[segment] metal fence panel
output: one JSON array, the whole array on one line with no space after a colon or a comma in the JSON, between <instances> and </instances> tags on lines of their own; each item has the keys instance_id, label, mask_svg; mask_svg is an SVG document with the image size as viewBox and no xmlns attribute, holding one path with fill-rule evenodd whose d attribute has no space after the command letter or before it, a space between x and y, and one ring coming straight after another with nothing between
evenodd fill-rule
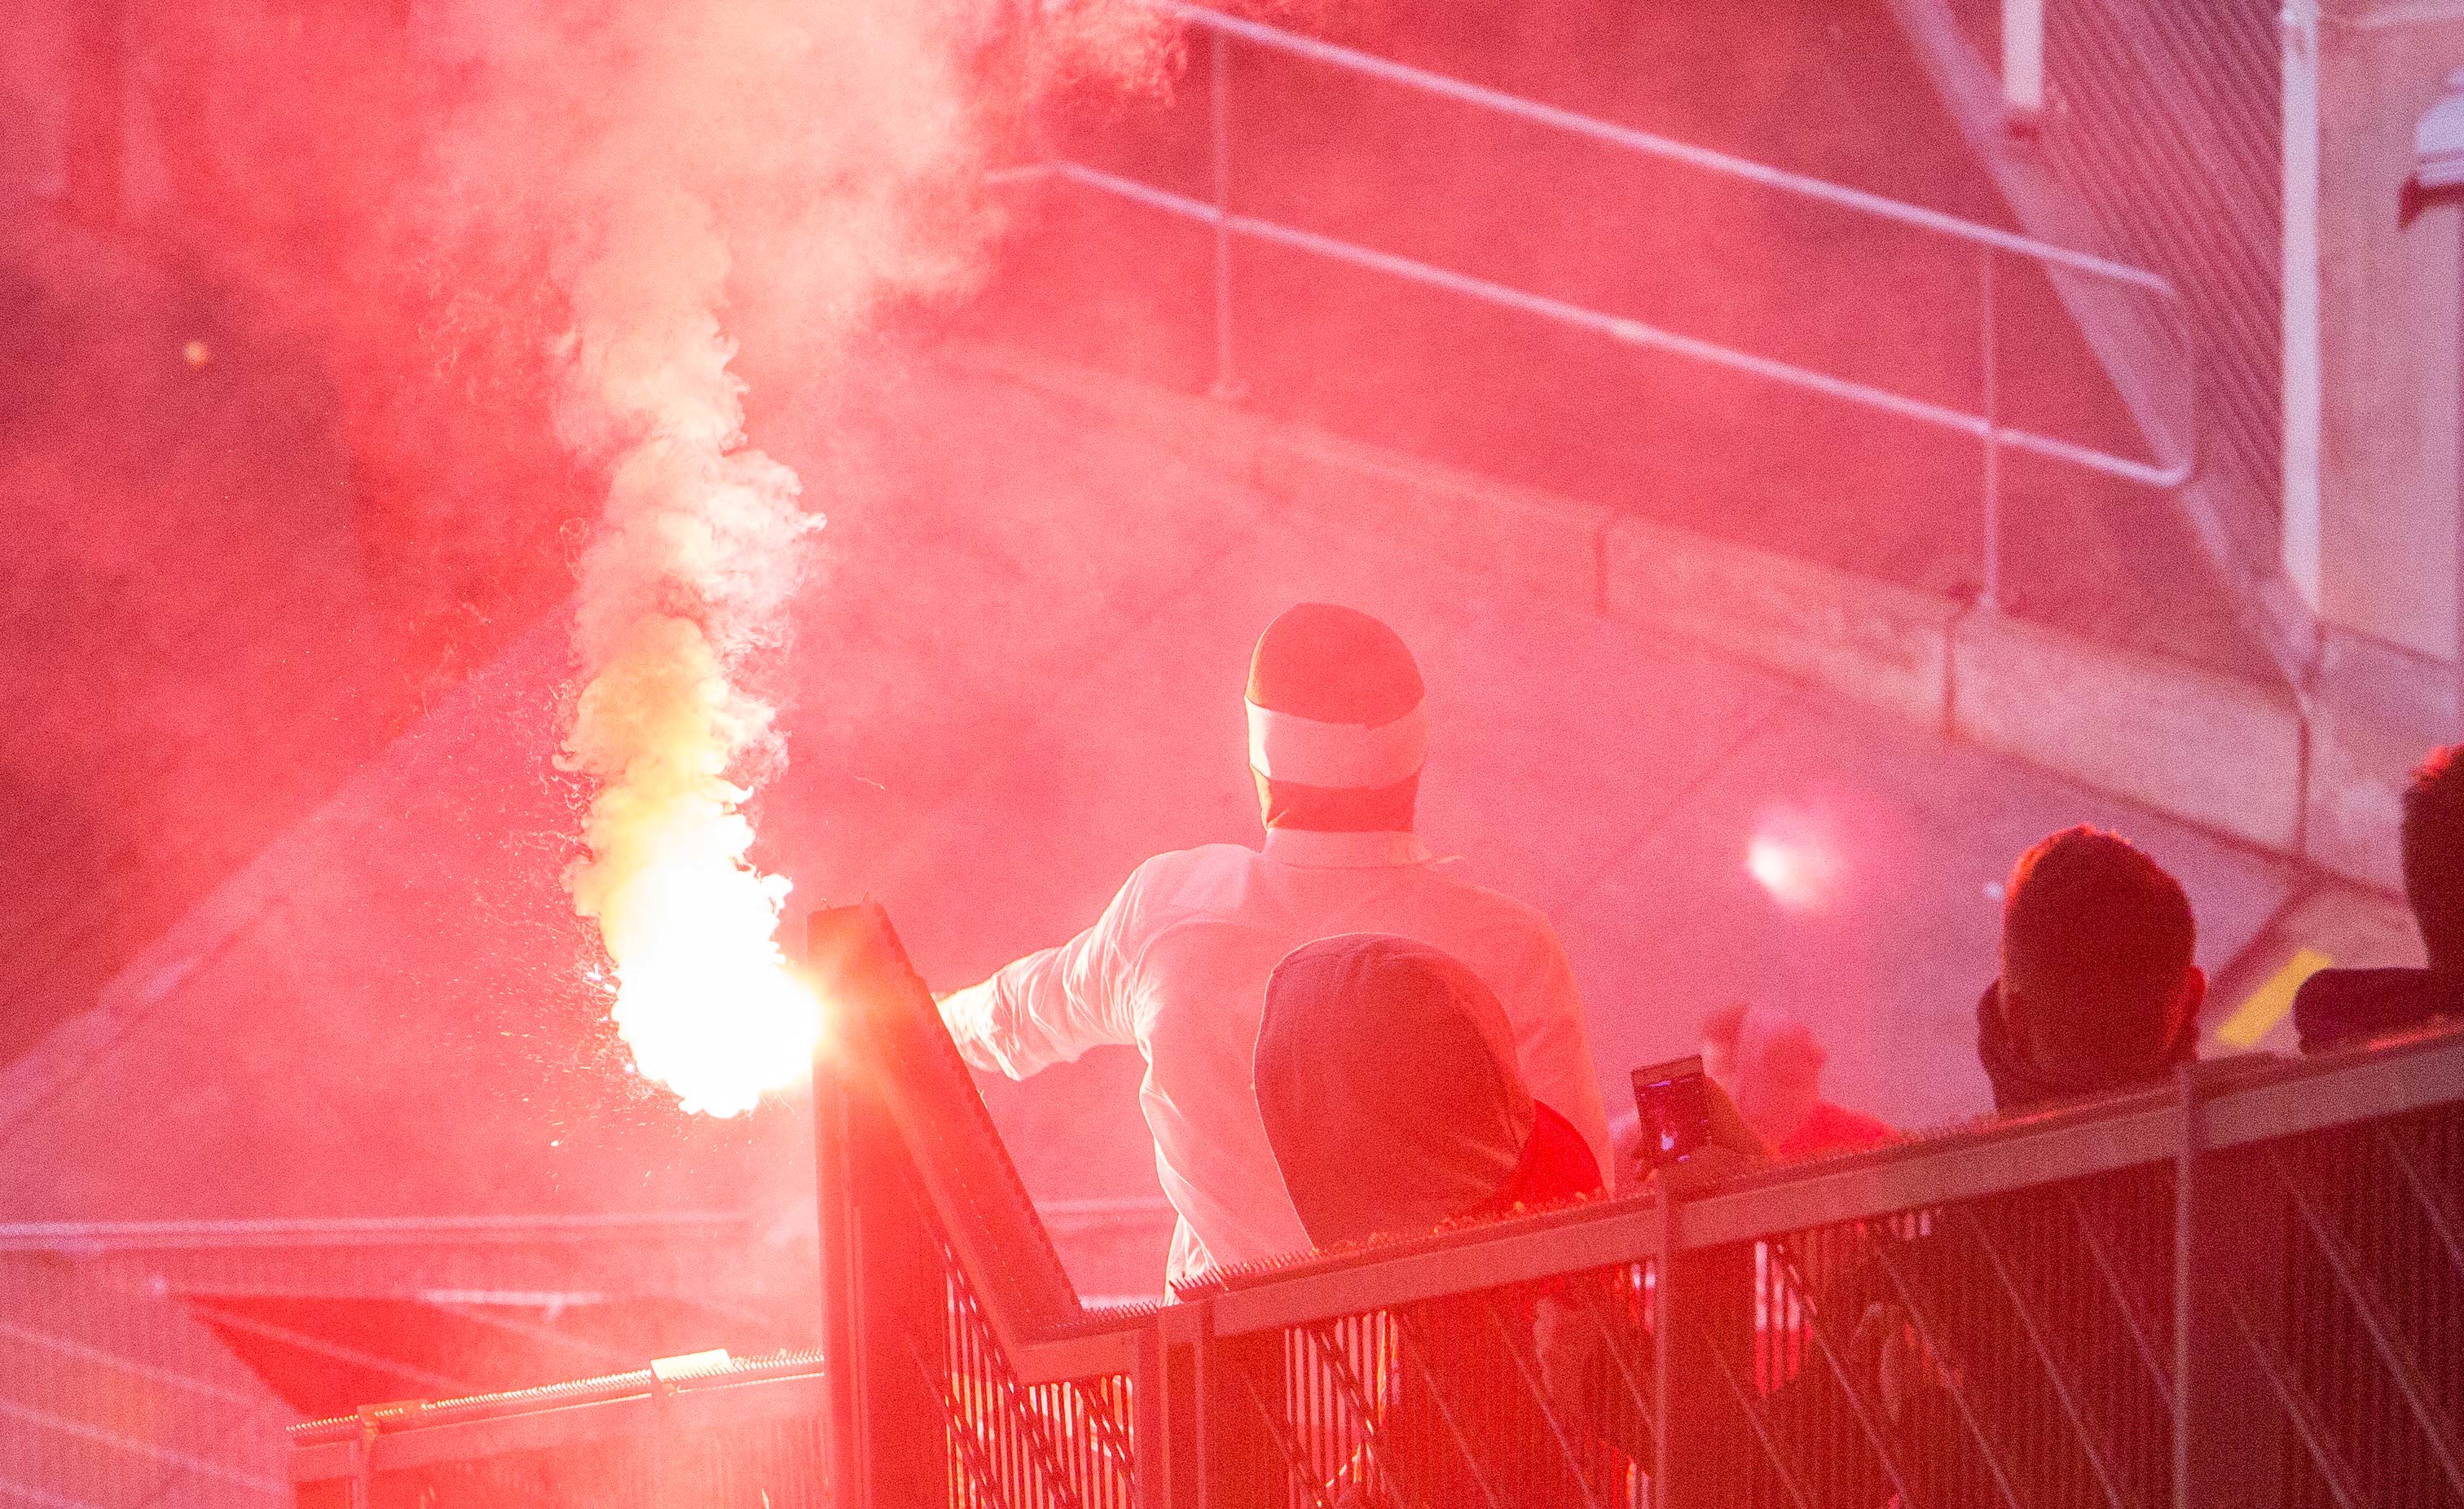
<instances>
[{"instance_id":1,"label":"metal fence panel","mask_svg":"<svg viewBox=\"0 0 2464 1509\"><path fill-rule=\"evenodd\" d=\"M1977 1199L1937 1204L1781 1234L1726 1249L1753 1278L1746 1300L1752 1372L1728 1367L1710 1429L1744 1453L1713 1470L1744 1484L1744 1502L1773 1505L2043 1505L2050 1509L2163 1502L2171 1480L2170 1303L2174 1199L2169 1168L2159 1164Z\"/></svg>"},{"instance_id":2,"label":"metal fence panel","mask_svg":"<svg viewBox=\"0 0 2464 1509\"><path fill-rule=\"evenodd\" d=\"M511 1399L383 1410L294 1431L301 1502L471 1505L696 1501L853 1504L1188 1509L1447 1509L1531 1504L1775 1509L2464 1508L2464 1029L2298 1064L2206 1065L2162 1086L1677 1195L1602 1202L1221 1273L1176 1304L1103 1314L1056 1295L1013 1176L923 993L892 947L868 955L889 983L852 1015L837 1128L822 1139L839 1200L830 1371L805 1359L717 1369L672 1385L642 1373Z\"/></svg>"}]
</instances>

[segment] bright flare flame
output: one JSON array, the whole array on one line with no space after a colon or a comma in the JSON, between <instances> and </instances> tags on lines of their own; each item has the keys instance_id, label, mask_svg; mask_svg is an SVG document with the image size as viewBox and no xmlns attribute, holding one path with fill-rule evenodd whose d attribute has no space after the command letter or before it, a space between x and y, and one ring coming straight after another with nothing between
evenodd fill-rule
<instances>
[{"instance_id":1,"label":"bright flare flame","mask_svg":"<svg viewBox=\"0 0 2464 1509\"><path fill-rule=\"evenodd\" d=\"M576 276L566 426L580 438L611 444L616 453L603 528L583 559L574 641L585 678L565 744L565 764L600 780L583 831L590 856L567 875L578 912L597 919L618 980L612 1016L641 1072L674 1090L686 1110L726 1117L753 1110L761 1094L803 1080L818 1036L817 1003L788 976L775 934L788 883L749 864L753 829L740 808L748 793L729 776L770 751L773 708L741 686L741 670L785 640L786 617L819 517L801 509L795 472L744 444L740 384L715 317L730 257L707 206L691 194L643 190L610 215L600 257Z\"/></svg>"},{"instance_id":2,"label":"bright flare flame","mask_svg":"<svg viewBox=\"0 0 2464 1509\"><path fill-rule=\"evenodd\" d=\"M820 1029L817 1002L789 977L774 936L788 884L753 866L745 786L777 763L772 707L748 689L748 670L780 658L819 516L802 509L796 473L745 443L741 381L721 314L760 321L812 371L847 361L875 313L891 301L965 288L998 222L980 205L980 170L1016 114L1009 93L1097 77L1136 84L1162 79L1174 24L1162 11L1123 0L1039 8L1023 78L978 63L1013 8L971 0L738 0L694 7L628 0L579 7L543 0L443 0L435 32L441 58L483 65L442 161L455 217L482 241L551 228L555 274L572 319L561 342L560 434L576 456L611 467L606 512L581 566L574 641L582 682L561 760L595 782L583 859L566 875L578 912L597 920L618 981L613 1017L642 1073L672 1088L688 1111L736 1115L805 1075Z\"/></svg>"},{"instance_id":3,"label":"bright flare flame","mask_svg":"<svg viewBox=\"0 0 2464 1509\"><path fill-rule=\"evenodd\" d=\"M589 684L577 710L576 735L620 724L638 744L623 774L595 799L584 832L594 858L571 876L578 910L598 919L618 982L612 1016L641 1072L676 1091L686 1111L727 1117L752 1110L762 1093L798 1083L807 1069L818 1034L818 1003L788 973L774 934L788 882L759 872L745 860L754 833L738 806L746 794L724 777L747 708L727 684L700 626L690 620L660 616L641 623L634 645Z\"/></svg>"},{"instance_id":4,"label":"bright flare flame","mask_svg":"<svg viewBox=\"0 0 2464 1509\"><path fill-rule=\"evenodd\" d=\"M1768 814L1748 845L1743 868L1784 910L1808 912L1824 905L1837 888L1843 869L1827 824L1801 813L1785 810Z\"/></svg>"}]
</instances>

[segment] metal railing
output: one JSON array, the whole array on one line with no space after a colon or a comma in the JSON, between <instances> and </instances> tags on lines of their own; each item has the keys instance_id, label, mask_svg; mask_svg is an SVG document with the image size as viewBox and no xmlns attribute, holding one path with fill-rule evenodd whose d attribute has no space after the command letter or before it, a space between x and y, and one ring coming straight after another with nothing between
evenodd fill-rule
<instances>
[{"instance_id":1,"label":"metal railing","mask_svg":"<svg viewBox=\"0 0 2464 1509\"><path fill-rule=\"evenodd\" d=\"M1075 1303L927 995L887 935L845 915L816 925L847 1024L819 1095L831 1369L817 1386L800 1359L659 1405L656 1380L637 1373L537 1399L389 1408L297 1429L292 1464L303 1502L416 1502L429 1509L568 1502L583 1481L602 1502L822 1502L812 1441L826 1440L828 1501L843 1505L1270 1506L1529 1504L1951 1509L2464 1506L2464 1029L2427 1033L2322 1060L2212 1063L2152 1088L1665 1198L1637 1197L1231 1272L1177 1304L1104 1313Z\"/></svg>"},{"instance_id":2,"label":"metal railing","mask_svg":"<svg viewBox=\"0 0 2464 1509\"><path fill-rule=\"evenodd\" d=\"M2003 509L2000 457L2007 448L2167 492L2188 484L2197 470L2199 423L2194 342L2181 296L2171 280L2154 272L1869 192L1580 114L1178 0L1144 1L1207 35L1212 198L1202 200L1063 158L1028 164L995 174L997 184L1059 180L1212 228L1214 394L1226 400L1241 395L1233 300L1234 245L1240 239L1281 247L1596 334L1634 346L1770 381L1791 388L1969 437L1980 444L1983 525L1980 604L1996 607L2001 597ZM1979 258L1980 403L1971 410L1694 336L1234 209L1229 50L1236 41L1598 143L1966 244ZM2005 256L2154 300L2175 361L2177 420L2165 436L2174 453L2151 462L2006 423L2000 405L2001 341L1995 317L1997 266Z\"/></svg>"},{"instance_id":3,"label":"metal railing","mask_svg":"<svg viewBox=\"0 0 2464 1509\"><path fill-rule=\"evenodd\" d=\"M605 1314L611 1303L644 1300L739 1335L764 1335L763 1317L743 1317L724 1278L751 1241L758 1223L744 1213L686 1212L630 1215L363 1219L203 1219L0 1222L0 1505L284 1503L291 1496L281 1434L303 1396L349 1400L327 1389L384 1389L387 1395L469 1391L474 1382L539 1382L583 1368L629 1366L638 1353L609 1357L585 1325L551 1328L548 1314ZM423 1330L408 1349L383 1317L416 1313L448 1337Z\"/></svg>"},{"instance_id":4,"label":"metal railing","mask_svg":"<svg viewBox=\"0 0 2464 1509\"><path fill-rule=\"evenodd\" d=\"M374 1405L351 1416L293 1427L291 1472L299 1504L368 1509L374 1502L612 1509L634 1502L650 1509L683 1500L700 1504L738 1503L786 1509L830 1503L819 1422L825 1409L824 1377L817 1353L748 1361L676 1359L635 1370L545 1387L443 1401ZM728 1485L720 1496L708 1492L713 1479Z\"/></svg>"}]
</instances>

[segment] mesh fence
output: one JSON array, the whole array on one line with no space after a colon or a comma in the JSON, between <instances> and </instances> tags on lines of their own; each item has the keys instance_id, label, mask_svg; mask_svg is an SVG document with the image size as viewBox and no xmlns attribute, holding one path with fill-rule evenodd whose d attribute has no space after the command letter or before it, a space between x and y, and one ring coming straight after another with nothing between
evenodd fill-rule
<instances>
[{"instance_id":1,"label":"mesh fence","mask_svg":"<svg viewBox=\"0 0 2464 1509\"><path fill-rule=\"evenodd\" d=\"M2271 1292L2236 1285L2236 1323L2281 1425L2274 1449L2282 1459L2287 1504L2464 1506L2464 1460L2459 1459L2459 1430L2464 1430L2464 1110L2453 1105L2257 1147L2238 1156L2243 1176L2257 1192L2284 1257L2279 1283Z\"/></svg>"},{"instance_id":2,"label":"mesh fence","mask_svg":"<svg viewBox=\"0 0 2464 1509\"><path fill-rule=\"evenodd\" d=\"M2464 1399L2464 1105L2450 1104L1897 1208L1509 1282L1482 1284L1481 1231L1427 1249L1465 1277L1440 1293L1197 1337L1193 1382L1164 1364L1052 1380L1023 1372L956 1250L936 1240L939 1308L908 1328L905 1377L938 1407L886 1425L924 1443L934 1503L1057 1509L1184 1501L1345 1509L1526 1504L2099 1508L2173 1503L2185 1472L2233 1487L2226 1502L2464 1509L2457 1446ZM605 1431L374 1472L361 1501L344 1476L303 1489L300 1502L495 1506L667 1502L782 1506L829 1502L822 1393L811 1389L790 1418L747 1417L759 1392L697 1380L681 1393L726 1408L663 1416L647 1374L595 1398L651 1403ZM1345 1268L1322 1258L1310 1269L1257 1272L1218 1292L1270 1306L1301 1279ZM1162 1455L1174 1441L1199 1460L1176 1498ZM1632 1201L1597 1213L1646 1231ZM1920 1147L1887 1160L1920 1166L1940 1149ZM2189 1412L2196 1438L2177 1454L2176 1424ZM1394 1253L1371 1250L1356 1263L1396 1265ZM575 1414L581 1394L539 1404Z\"/></svg>"},{"instance_id":3,"label":"mesh fence","mask_svg":"<svg viewBox=\"0 0 2464 1509\"><path fill-rule=\"evenodd\" d=\"M1322 1321L1283 1330L1240 1379L1240 1402L1248 1406L1281 1492L1267 1500L1292 1505L1469 1503L1505 1494L1507 1502L1624 1504L1637 1461L1646 1461L1652 1356L1642 1312L1648 1275L1640 1264L1623 1264L1533 1284L1509 1285Z\"/></svg>"},{"instance_id":4,"label":"mesh fence","mask_svg":"<svg viewBox=\"0 0 2464 1509\"><path fill-rule=\"evenodd\" d=\"M821 1102L828 1371L793 1360L669 1379L634 1374L509 1400L401 1408L297 1428L292 1465L305 1501L466 1506L648 1502L1252 1509L1490 1509L1539 1504L1662 1509L2136 1509L2136 1505L2464 1509L2464 1032L2433 1033L2321 1061L2213 1065L2143 1091L1728 1183L1457 1228L1221 1274L1172 1305L1091 1312L1073 1298L918 981L865 1007L913 1020Z\"/></svg>"},{"instance_id":5,"label":"mesh fence","mask_svg":"<svg viewBox=\"0 0 2464 1509\"><path fill-rule=\"evenodd\" d=\"M1131 1379L1118 1374L1029 1385L1022 1382L957 1263L944 1249L947 1278L947 1347L937 1368L919 1354L915 1360L943 1400L951 1460L951 1504L988 1509L1126 1509L1135 1502Z\"/></svg>"},{"instance_id":6,"label":"mesh fence","mask_svg":"<svg viewBox=\"0 0 2464 1509\"><path fill-rule=\"evenodd\" d=\"M2156 1503L2170 1496L2172 1411L2170 1391L2174 1194L2170 1168L2160 1166L1793 1232L1717 1252L1707 1263L1718 1288L1704 1297L1713 1317L1726 1305L1750 1308L1752 1323L1711 1345L1725 1380L1752 1372L1754 1388L1729 1387L1710 1401L1712 1433L1745 1449L1733 1472L1749 1487L1738 1498L1756 1505L2017 1503L2055 1506Z\"/></svg>"}]
</instances>

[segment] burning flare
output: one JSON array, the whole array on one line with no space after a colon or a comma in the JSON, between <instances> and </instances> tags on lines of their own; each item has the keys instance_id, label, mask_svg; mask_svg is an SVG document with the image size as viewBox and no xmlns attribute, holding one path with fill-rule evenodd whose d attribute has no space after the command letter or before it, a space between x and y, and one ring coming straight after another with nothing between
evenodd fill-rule
<instances>
[{"instance_id":1,"label":"burning flare","mask_svg":"<svg viewBox=\"0 0 2464 1509\"><path fill-rule=\"evenodd\" d=\"M789 976L774 936L788 884L750 864L749 773L776 764L775 709L747 688L756 661L777 656L821 516L802 509L796 473L747 444L736 350L718 317L731 304L803 369L848 383L859 338L884 305L967 287L999 223L981 195L986 156L1023 101L1053 82L1159 83L1172 56L1169 18L1137 0L1085 0L1033 9L986 0L745 0L679 7L653 0L444 0L432 12L432 50L462 102L437 160L440 241L487 249L544 232L572 320L560 343L559 431L570 450L611 469L605 516L581 565L574 644L583 680L561 758L598 785L583 833L588 852L566 875L578 912L597 920L618 981L613 1017L642 1073L672 1088L688 1111L735 1116L805 1075L820 1030L818 1003Z\"/></svg>"},{"instance_id":2,"label":"burning flare","mask_svg":"<svg viewBox=\"0 0 2464 1509\"><path fill-rule=\"evenodd\" d=\"M688 1112L737 1115L805 1073L818 1032L817 1002L789 976L774 935L788 883L749 864L753 830L740 806L749 793L729 778L767 739L774 710L738 684L750 656L783 640L782 622L820 515L802 510L795 472L743 443L741 391L716 315L730 259L707 206L688 193L642 194L608 223L599 252L574 279L567 425L582 442L621 436L603 528L582 561L576 645L584 678L564 749L565 764L600 781L583 831L590 855L567 876L579 912L597 919L618 980L613 1017L642 1072L675 1090Z\"/></svg>"}]
</instances>

